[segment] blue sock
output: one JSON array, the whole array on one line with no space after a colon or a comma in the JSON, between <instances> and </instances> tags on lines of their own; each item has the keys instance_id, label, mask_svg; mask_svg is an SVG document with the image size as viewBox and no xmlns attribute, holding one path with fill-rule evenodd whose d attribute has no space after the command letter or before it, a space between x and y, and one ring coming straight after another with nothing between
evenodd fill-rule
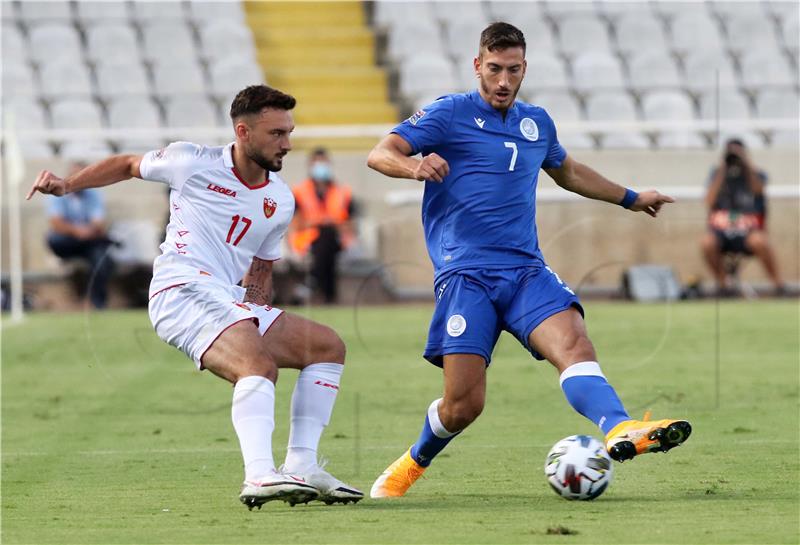
<instances>
[{"instance_id":1,"label":"blue sock","mask_svg":"<svg viewBox=\"0 0 800 545\"><path fill-rule=\"evenodd\" d=\"M590 420L600 427L604 434L608 433L613 427L622 422L630 419L615 391L603 375L597 362L581 362L571 366L562 373L560 379L562 389L568 401L576 411Z\"/></svg>"},{"instance_id":2,"label":"blue sock","mask_svg":"<svg viewBox=\"0 0 800 545\"><path fill-rule=\"evenodd\" d=\"M424 467L429 466L435 456L444 449L447 444L460 432L452 433L446 430L439 419L438 412L438 406L441 399L436 399L429 407L420 436L416 442L411 448L411 457L420 465Z\"/></svg>"}]
</instances>

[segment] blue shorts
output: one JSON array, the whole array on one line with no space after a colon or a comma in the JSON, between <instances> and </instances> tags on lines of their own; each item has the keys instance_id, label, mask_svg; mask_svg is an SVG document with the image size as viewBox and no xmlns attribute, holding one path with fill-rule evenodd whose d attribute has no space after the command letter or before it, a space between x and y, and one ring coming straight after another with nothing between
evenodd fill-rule
<instances>
[{"instance_id":1,"label":"blue shorts","mask_svg":"<svg viewBox=\"0 0 800 545\"><path fill-rule=\"evenodd\" d=\"M527 343L529 335L544 319L574 306L583 316L584 312L577 296L549 267L542 264L510 269L473 269L459 270L440 279L434 287L436 304L429 331L424 357L433 364L442 367L444 355L458 353L482 355L488 365L491 360L491 354L502 330L514 335L532 354L536 359L543 360L543 356Z\"/></svg>"}]
</instances>

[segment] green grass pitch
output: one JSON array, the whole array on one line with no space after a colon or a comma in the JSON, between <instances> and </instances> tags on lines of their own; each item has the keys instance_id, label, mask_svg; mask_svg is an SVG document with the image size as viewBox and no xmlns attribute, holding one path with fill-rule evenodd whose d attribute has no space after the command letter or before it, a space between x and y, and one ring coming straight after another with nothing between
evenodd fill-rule
<instances>
[{"instance_id":1,"label":"green grass pitch","mask_svg":"<svg viewBox=\"0 0 800 545\"><path fill-rule=\"evenodd\" d=\"M230 418L230 386L209 374L196 372L189 360L154 336L145 312L30 316L22 325L4 324L2 335L2 543L676 543L799 543L798 301L639 305L587 302L587 323L606 373L635 417L652 408L654 417L689 418L695 430L689 442L668 454L646 455L616 467L615 480L603 496L594 502L568 502L553 495L542 474L543 459L552 444L566 435L599 432L567 406L550 365L533 361L511 336L502 335L489 374L487 407L479 420L447 448L405 498L346 506L268 504L251 513L237 501L242 464ZM440 371L421 359L430 306L405 306L298 310L338 330L348 345L348 363L333 420L320 446L333 474L367 491L375 477L416 439L427 405L441 393ZM288 434L288 406L296 372L286 371L279 378L274 442L277 461L282 459Z\"/></svg>"}]
</instances>

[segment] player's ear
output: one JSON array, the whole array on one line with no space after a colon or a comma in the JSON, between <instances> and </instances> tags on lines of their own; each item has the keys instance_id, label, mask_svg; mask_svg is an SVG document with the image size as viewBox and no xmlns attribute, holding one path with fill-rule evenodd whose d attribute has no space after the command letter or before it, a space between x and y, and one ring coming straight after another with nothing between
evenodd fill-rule
<instances>
[{"instance_id":1,"label":"player's ear","mask_svg":"<svg viewBox=\"0 0 800 545\"><path fill-rule=\"evenodd\" d=\"M473 64L476 76L476 77L480 78L480 69L481 63L480 56L473 58Z\"/></svg>"},{"instance_id":2,"label":"player's ear","mask_svg":"<svg viewBox=\"0 0 800 545\"><path fill-rule=\"evenodd\" d=\"M248 139L249 133L249 127L244 120L240 119L235 122L234 127L235 134L238 139L244 140Z\"/></svg>"}]
</instances>

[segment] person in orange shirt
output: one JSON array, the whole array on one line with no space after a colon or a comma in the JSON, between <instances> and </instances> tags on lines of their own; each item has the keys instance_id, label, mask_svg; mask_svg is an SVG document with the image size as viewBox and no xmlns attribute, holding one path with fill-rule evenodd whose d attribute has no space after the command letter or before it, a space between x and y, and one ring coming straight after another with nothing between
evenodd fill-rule
<instances>
[{"instance_id":1,"label":"person in orange shirt","mask_svg":"<svg viewBox=\"0 0 800 545\"><path fill-rule=\"evenodd\" d=\"M303 257L310 255L310 273L314 289L322 294L326 303L334 303L337 299L337 261L339 253L353 244L355 237L351 219L354 209L350 188L335 182L330 158L326 149L317 147L309 156L309 177L292 188L296 203L295 214L289 231L289 242L293 252L297 255Z\"/></svg>"}]
</instances>

